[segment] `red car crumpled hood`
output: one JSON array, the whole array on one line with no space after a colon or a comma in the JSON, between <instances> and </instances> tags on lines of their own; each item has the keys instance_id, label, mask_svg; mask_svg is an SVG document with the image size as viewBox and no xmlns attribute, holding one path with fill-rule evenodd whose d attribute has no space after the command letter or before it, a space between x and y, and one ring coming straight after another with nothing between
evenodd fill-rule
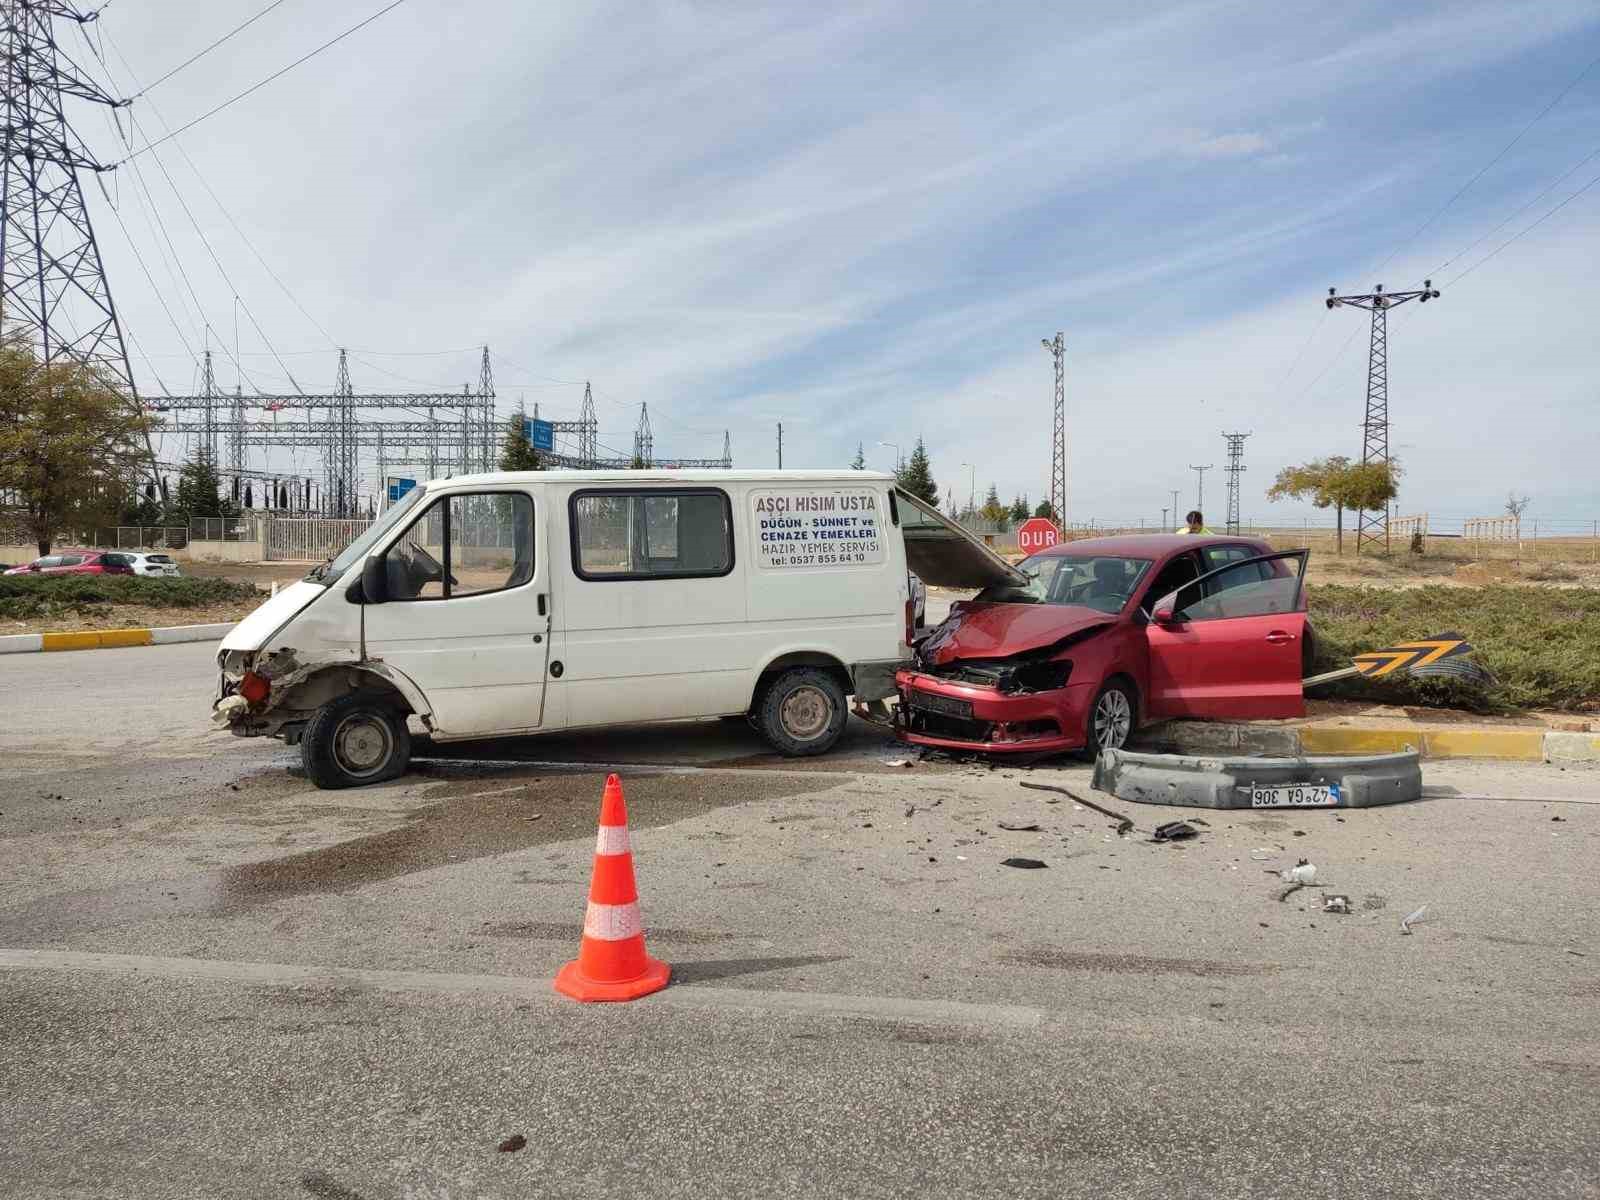
<instances>
[{"instance_id":1,"label":"red car crumpled hood","mask_svg":"<svg viewBox=\"0 0 1600 1200\"><path fill-rule=\"evenodd\" d=\"M926 663L937 666L964 659L1003 658L1047 647L1072 636L1115 623L1116 616L1077 605L996 603L966 601L955 604L946 620L932 632L922 646L922 656Z\"/></svg>"}]
</instances>

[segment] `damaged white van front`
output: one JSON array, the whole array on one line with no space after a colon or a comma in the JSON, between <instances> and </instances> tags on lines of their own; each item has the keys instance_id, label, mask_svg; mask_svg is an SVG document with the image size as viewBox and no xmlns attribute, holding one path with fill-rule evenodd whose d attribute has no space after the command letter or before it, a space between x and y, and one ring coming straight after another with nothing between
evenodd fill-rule
<instances>
[{"instance_id":1,"label":"damaged white van front","mask_svg":"<svg viewBox=\"0 0 1600 1200\"><path fill-rule=\"evenodd\" d=\"M499 473L432 481L408 494L344 550L243 620L222 643L214 718L240 736L275 736L300 746L309 777L320 786L339 787L391 778L405 769L414 732L444 741L613 725L742 715L783 755L816 755L834 746L845 727L848 696L868 705L891 697L914 636L907 549L934 534L927 508L897 493L892 476L866 472L636 470ZM948 582L929 560L918 571L934 583ZM1008 570L985 551L981 574Z\"/></svg>"}]
</instances>

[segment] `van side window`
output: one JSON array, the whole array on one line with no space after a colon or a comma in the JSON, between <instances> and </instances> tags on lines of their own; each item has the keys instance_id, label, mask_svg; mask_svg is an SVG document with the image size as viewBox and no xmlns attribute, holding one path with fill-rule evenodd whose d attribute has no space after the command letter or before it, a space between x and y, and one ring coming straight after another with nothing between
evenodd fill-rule
<instances>
[{"instance_id":1,"label":"van side window","mask_svg":"<svg viewBox=\"0 0 1600 1200\"><path fill-rule=\"evenodd\" d=\"M454 494L429 505L385 554L389 599L398 601L463 598L520 586L532 580L534 567L533 504L525 493Z\"/></svg>"},{"instance_id":2,"label":"van side window","mask_svg":"<svg viewBox=\"0 0 1600 1200\"><path fill-rule=\"evenodd\" d=\"M731 504L726 493L718 489L640 489L578 492L571 498L571 517L573 568L578 577L588 580L715 577L731 572L734 561Z\"/></svg>"}]
</instances>

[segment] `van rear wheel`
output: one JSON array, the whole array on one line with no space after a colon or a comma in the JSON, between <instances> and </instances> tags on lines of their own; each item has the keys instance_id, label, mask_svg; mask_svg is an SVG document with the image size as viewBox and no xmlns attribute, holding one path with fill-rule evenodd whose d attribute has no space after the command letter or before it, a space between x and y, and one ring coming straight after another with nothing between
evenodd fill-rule
<instances>
[{"instance_id":1,"label":"van rear wheel","mask_svg":"<svg viewBox=\"0 0 1600 1200\"><path fill-rule=\"evenodd\" d=\"M379 698L357 692L337 699L319 708L305 727L300 744L306 776L320 789L336 789L388 781L403 774L410 760L411 740L404 715Z\"/></svg>"},{"instance_id":2,"label":"van rear wheel","mask_svg":"<svg viewBox=\"0 0 1600 1200\"><path fill-rule=\"evenodd\" d=\"M845 691L836 678L828 672L814 668L794 668L781 673L764 691L757 707L756 724L763 736L774 749L789 758L821 754L832 748L843 733L847 716Z\"/></svg>"}]
</instances>

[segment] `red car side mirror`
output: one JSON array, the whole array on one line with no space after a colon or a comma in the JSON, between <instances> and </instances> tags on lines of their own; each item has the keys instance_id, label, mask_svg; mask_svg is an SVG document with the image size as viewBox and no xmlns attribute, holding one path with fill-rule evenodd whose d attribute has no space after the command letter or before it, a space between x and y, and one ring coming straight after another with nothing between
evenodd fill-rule
<instances>
[{"instance_id":1,"label":"red car side mirror","mask_svg":"<svg viewBox=\"0 0 1600 1200\"><path fill-rule=\"evenodd\" d=\"M1152 612L1152 618L1155 623L1162 625L1176 624L1175 612L1177 592L1173 592L1157 601Z\"/></svg>"}]
</instances>

